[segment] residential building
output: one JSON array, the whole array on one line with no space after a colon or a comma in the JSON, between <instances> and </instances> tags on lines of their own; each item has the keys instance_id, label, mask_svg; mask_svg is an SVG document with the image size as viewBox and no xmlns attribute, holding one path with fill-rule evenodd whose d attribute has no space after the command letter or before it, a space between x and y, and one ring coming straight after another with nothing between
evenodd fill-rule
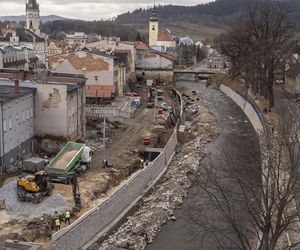
<instances>
[{"instance_id":1,"label":"residential building","mask_svg":"<svg viewBox=\"0 0 300 250\"><path fill-rule=\"evenodd\" d=\"M176 48L176 43L175 36L172 35L170 30L167 29L159 35L157 42L157 46L161 47L163 52L166 52L168 48Z\"/></svg>"},{"instance_id":2,"label":"residential building","mask_svg":"<svg viewBox=\"0 0 300 250\"><path fill-rule=\"evenodd\" d=\"M87 48L95 49L99 50L103 52L110 52L127 51L131 51L128 54L130 62L130 72L131 74L135 74L135 70L136 50L136 43L124 41L121 41L119 37L102 37L99 41L92 43L86 45Z\"/></svg>"},{"instance_id":3,"label":"residential building","mask_svg":"<svg viewBox=\"0 0 300 250\"><path fill-rule=\"evenodd\" d=\"M157 46L158 35L159 29L159 25L157 16L157 12L155 6L152 12L152 14L149 21L149 45L150 47L155 46Z\"/></svg>"},{"instance_id":4,"label":"residential building","mask_svg":"<svg viewBox=\"0 0 300 250\"><path fill-rule=\"evenodd\" d=\"M0 165L1 173L4 173L8 171L10 166L21 160L23 156L33 152L35 148L34 140L35 132L34 122L35 120L35 103L36 89L32 88L20 87L18 79L14 84L16 86L6 86L2 85L2 80L0 80L0 157Z\"/></svg>"},{"instance_id":5,"label":"residential building","mask_svg":"<svg viewBox=\"0 0 300 250\"><path fill-rule=\"evenodd\" d=\"M163 80L170 81L173 79L173 75L174 57L171 55L164 53L159 52L155 50L147 49L138 49L137 52L136 69L136 73L137 77L141 78L152 79L159 79Z\"/></svg>"},{"instance_id":6,"label":"residential building","mask_svg":"<svg viewBox=\"0 0 300 250\"><path fill-rule=\"evenodd\" d=\"M37 59L35 52L32 50L24 47L6 46L8 47L0 48L0 68L12 68L25 70L34 69L36 65Z\"/></svg>"},{"instance_id":7,"label":"residential building","mask_svg":"<svg viewBox=\"0 0 300 250\"><path fill-rule=\"evenodd\" d=\"M50 56L63 54L65 46L65 45L64 41L56 40L49 40L48 45L48 54L49 58Z\"/></svg>"},{"instance_id":8,"label":"residential building","mask_svg":"<svg viewBox=\"0 0 300 250\"><path fill-rule=\"evenodd\" d=\"M87 35L83 32L75 32L71 34L66 34L65 41L68 45L76 45L82 48L87 44L87 39L88 39Z\"/></svg>"},{"instance_id":9,"label":"residential building","mask_svg":"<svg viewBox=\"0 0 300 250\"><path fill-rule=\"evenodd\" d=\"M300 98L300 63L295 63L297 64L292 64L286 72L285 77L284 89L292 96L296 98L298 101Z\"/></svg>"},{"instance_id":10,"label":"residential building","mask_svg":"<svg viewBox=\"0 0 300 250\"><path fill-rule=\"evenodd\" d=\"M87 78L86 85L86 94L87 98L97 98L106 97L106 92L104 92L105 86L111 86L108 88L112 91L110 97L114 97L117 93L118 87L118 57L96 50L88 49L84 49L79 51L55 56L49 58L49 66L52 71L60 73L80 74L85 76Z\"/></svg>"},{"instance_id":11,"label":"residential building","mask_svg":"<svg viewBox=\"0 0 300 250\"><path fill-rule=\"evenodd\" d=\"M52 73L54 72L38 73L34 71L22 71L7 69L0 69L0 85L5 86L14 86L14 81L10 79L20 80L20 87L31 88L35 90L34 109L35 119L34 124L35 136L42 142L49 139L61 142L72 140L83 139L85 136L85 85L86 79L83 75Z\"/></svg>"}]
</instances>

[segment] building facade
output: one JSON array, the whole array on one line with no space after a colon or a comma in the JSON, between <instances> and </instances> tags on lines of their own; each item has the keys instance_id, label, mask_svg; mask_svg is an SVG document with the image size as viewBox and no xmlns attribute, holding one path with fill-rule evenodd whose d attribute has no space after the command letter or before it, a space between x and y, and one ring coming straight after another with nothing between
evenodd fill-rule
<instances>
[{"instance_id":1,"label":"building facade","mask_svg":"<svg viewBox=\"0 0 300 250\"><path fill-rule=\"evenodd\" d=\"M2 85L2 81L0 79L0 110L1 108L0 117L0 154L1 172L4 173L9 171L10 167L14 165L19 161L21 161L23 156L32 153L35 149L34 137L35 135L35 129L34 125L35 119L35 100L36 88L31 88L19 87L19 82L17 81L14 86L6 86Z\"/></svg>"},{"instance_id":2,"label":"building facade","mask_svg":"<svg viewBox=\"0 0 300 250\"><path fill-rule=\"evenodd\" d=\"M34 69L36 65L37 59L35 52L33 50L23 47L22 47L6 46L8 47L0 48L0 68L12 68L25 70Z\"/></svg>"},{"instance_id":3,"label":"building facade","mask_svg":"<svg viewBox=\"0 0 300 250\"><path fill-rule=\"evenodd\" d=\"M75 32L71 34L66 34L65 41L68 45L76 45L82 48L87 44L88 37L87 36L84 32Z\"/></svg>"},{"instance_id":4,"label":"building facade","mask_svg":"<svg viewBox=\"0 0 300 250\"><path fill-rule=\"evenodd\" d=\"M49 58L49 66L52 71L60 73L80 74L85 76L87 78L86 85L86 97L108 97L104 96L104 90L109 86L112 91L111 95L114 96L117 94L118 84L119 71L118 62L118 58L114 56L101 52L97 50L87 49L83 49L83 50L52 57Z\"/></svg>"}]
</instances>

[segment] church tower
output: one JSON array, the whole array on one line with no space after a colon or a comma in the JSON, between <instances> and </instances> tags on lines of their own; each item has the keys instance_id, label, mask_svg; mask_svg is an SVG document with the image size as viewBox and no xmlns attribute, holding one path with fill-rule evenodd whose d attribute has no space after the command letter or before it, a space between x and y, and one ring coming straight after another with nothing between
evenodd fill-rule
<instances>
[{"instance_id":1,"label":"church tower","mask_svg":"<svg viewBox=\"0 0 300 250\"><path fill-rule=\"evenodd\" d=\"M152 13L152 15L149 22L149 46L155 46L157 45L158 35L158 23L157 12L155 6L154 7Z\"/></svg>"},{"instance_id":2,"label":"church tower","mask_svg":"<svg viewBox=\"0 0 300 250\"><path fill-rule=\"evenodd\" d=\"M26 3L26 29L27 29L38 35L40 35L40 15L39 4L35 1L37 0L28 0Z\"/></svg>"}]
</instances>

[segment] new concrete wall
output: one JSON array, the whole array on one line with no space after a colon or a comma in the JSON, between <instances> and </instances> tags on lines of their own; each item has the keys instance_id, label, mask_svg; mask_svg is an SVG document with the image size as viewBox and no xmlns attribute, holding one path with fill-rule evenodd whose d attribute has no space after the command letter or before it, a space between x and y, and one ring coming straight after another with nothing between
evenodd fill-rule
<instances>
[{"instance_id":1,"label":"new concrete wall","mask_svg":"<svg viewBox=\"0 0 300 250\"><path fill-rule=\"evenodd\" d=\"M257 134L264 134L265 132L264 122L262 120L262 115L256 107L244 98L238 93L227 87L221 84L220 89L220 90L233 100L244 112L250 121L255 130Z\"/></svg>"},{"instance_id":2,"label":"new concrete wall","mask_svg":"<svg viewBox=\"0 0 300 250\"><path fill-rule=\"evenodd\" d=\"M102 236L124 217L126 214L151 187L157 182L167 169L168 164L171 160L174 154L177 143L177 130L175 129L165 148L164 149L157 158L146 167L135 174L110 197L101 204L86 213L68 227L59 231L52 236L52 250L68 250L85 249L96 240ZM176 95L180 95L178 91Z\"/></svg>"}]
</instances>

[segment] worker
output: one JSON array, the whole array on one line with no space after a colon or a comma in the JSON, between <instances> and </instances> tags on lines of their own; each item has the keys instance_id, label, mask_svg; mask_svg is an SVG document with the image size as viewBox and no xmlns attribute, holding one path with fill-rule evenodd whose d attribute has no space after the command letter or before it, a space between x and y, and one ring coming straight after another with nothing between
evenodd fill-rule
<instances>
[{"instance_id":1,"label":"worker","mask_svg":"<svg viewBox=\"0 0 300 250\"><path fill-rule=\"evenodd\" d=\"M70 222L71 212L68 210L67 209L65 216L65 222L67 225L67 222L70 226Z\"/></svg>"},{"instance_id":2,"label":"worker","mask_svg":"<svg viewBox=\"0 0 300 250\"><path fill-rule=\"evenodd\" d=\"M60 220L58 216L55 220L55 227L56 231L59 231L60 229Z\"/></svg>"},{"instance_id":3,"label":"worker","mask_svg":"<svg viewBox=\"0 0 300 250\"><path fill-rule=\"evenodd\" d=\"M142 157L140 160L140 168L143 168L144 166L144 159Z\"/></svg>"}]
</instances>

